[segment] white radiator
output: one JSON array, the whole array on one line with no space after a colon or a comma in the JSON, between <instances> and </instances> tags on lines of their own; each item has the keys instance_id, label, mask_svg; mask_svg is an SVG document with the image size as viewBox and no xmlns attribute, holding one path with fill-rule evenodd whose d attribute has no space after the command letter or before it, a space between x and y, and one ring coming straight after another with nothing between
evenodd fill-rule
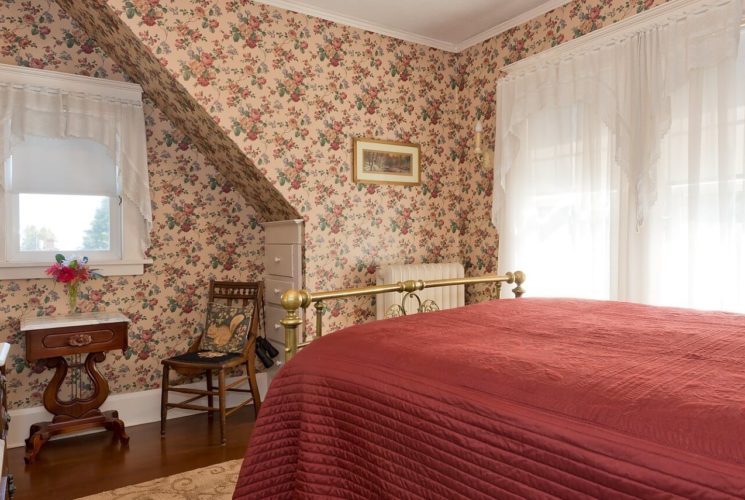
<instances>
[{"instance_id":1,"label":"white radiator","mask_svg":"<svg viewBox=\"0 0 745 500\"><path fill-rule=\"evenodd\" d=\"M410 265L398 264L382 266L377 272L377 284L394 284L398 282L412 279L417 280L431 280L451 278L464 278L464 269L461 263L435 263L433 264L414 264ZM465 291L463 285L427 289L417 292L422 301L429 299L433 300L441 310L463 306L465 302ZM383 319L391 305L400 304L405 294L394 292L377 295L377 319ZM417 299L408 299L406 306L407 314L416 314Z\"/></svg>"}]
</instances>

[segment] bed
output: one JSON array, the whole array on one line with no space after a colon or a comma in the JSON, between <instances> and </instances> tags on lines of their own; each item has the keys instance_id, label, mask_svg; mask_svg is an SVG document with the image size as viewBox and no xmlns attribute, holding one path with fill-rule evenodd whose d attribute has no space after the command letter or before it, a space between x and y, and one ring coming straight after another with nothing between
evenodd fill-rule
<instances>
[{"instance_id":1,"label":"bed","mask_svg":"<svg viewBox=\"0 0 745 500\"><path fill-rule=\"evenodd\" d=\"M312 342L284 367L272 384L255 427L234 495L240 498L745 498L745 316L601 301L525 298L518 300L496 300L456 309L378 321L345 329Z\"/></svg>"}]
</instances>

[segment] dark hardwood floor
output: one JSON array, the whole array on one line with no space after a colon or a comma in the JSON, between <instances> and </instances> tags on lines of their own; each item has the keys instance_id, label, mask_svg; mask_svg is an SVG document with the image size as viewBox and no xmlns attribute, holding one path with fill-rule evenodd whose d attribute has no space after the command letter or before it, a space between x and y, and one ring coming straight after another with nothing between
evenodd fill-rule
<instances>
[{"instance_id":1,"label":"dark hardwood floor","mask_svg":"<svg viewBox=\"0 0 745 500\"><path fill-rule=\"evenodd\" d=\"M112 440L110 431L49 442L40 452L35 463L31 465L24 465L22 447L9 450L9 465L16 484L15 500L46 499L64 500L76 498L243 457L254 425L254 409L246 406L227 419L226 433L228 441L224 447L220 445L218 416L211 423L205 414L169 420L166 438L161 440L159 422L126 428L131 440L127 448Z\"/></svg>"}]
</instances>

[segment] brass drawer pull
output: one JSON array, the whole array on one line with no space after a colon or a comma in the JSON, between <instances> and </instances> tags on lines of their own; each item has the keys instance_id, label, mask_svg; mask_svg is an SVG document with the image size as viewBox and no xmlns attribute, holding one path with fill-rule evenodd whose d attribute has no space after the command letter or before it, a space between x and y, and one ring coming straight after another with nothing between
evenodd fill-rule
<instances>
[{"instance_id":1,"label":"brass drawer pull","mask_svg":"<svg viewBox=\"0 0 745 500\"><path fill-rule=\"evenodd\" d=\"M93 342L92 336L84 334L78 334L71 336L68 340L68 345L75 347L80 347L89 345Z\"/></svg>"}]
</instances>

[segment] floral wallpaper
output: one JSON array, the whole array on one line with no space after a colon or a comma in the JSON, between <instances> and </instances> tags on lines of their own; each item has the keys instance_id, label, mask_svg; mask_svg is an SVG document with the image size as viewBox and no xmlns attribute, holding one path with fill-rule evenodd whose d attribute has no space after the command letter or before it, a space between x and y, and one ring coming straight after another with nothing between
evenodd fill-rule
<instances>
[{"instance_id":1,"label":"floral wallpaper","mask_svg":"<svg viewBox=\"0 0 745 500\"><path fill-rule=\"evenodd\" d=\"M463 261L469 274L481 274L497 270L498 236L490 222L492 168L482 166L470 152L476 120L484 120L486 144L493 144L494 94L500 67L659 4L653 0L576 0L459 54L455 55L246 0L228 2L176 0L106 0L119 17L172 75L188 90L301 213L306 222L307 286L312 289L328 289L372 283L377 266L390 262L414 262ZM423 161L423 183L418 188L353 185L351 179L351 137L370 136L421 143ZM373 309L368 298L332 305L331 329L371 318ZM485 287L472 287L468 300L482 300L492 292Z\"/></svg>"},{"instance_id":2,"label":"floral wallpaper","mask_svg":"<svg viewBox=\"0 0 745 500\"><path fill-rule=\"evenodd\" d=\"M199 294L209 277L252 277L261 275L262 232L249 205L259 207L262 214L289 210L266 192L264 179L256 179L254 167L306 222L306 286L311 289L329 289L373 283L377 268L384 263L463 261L470 275L497 270L498 235L490 223L492 167L481 165L471 153L474 124L481 119L485 127L484 144L493 144L494 94L500 67L653 6L663 0L576 0L456 55L245 0L58 0L101 41L92 40L50 0L4 0L6 7L0 15L0 54L2 61L110 78L124 78L120 67L98 49L100 42L190 137L178 132L151 104L148 108L150 163L156 228L151 253L156 262L144 277L110 279L89 285L84 307L120 308L135 318L130 348L124 358L110 354L105 367L115 392L146 389L158 386L159 358L183 348L202 317L204 305ZM420 143L422 154L422 185L414 187L353 184L351 177L351 138L366 136ZM46 315L61 305L60 292L47 279L24 282L0 282L4 335L18 345L17 319L26 306ZM47 375L42 368L25 366L20 344L12 350L17 371L11 378L13 406L37 405ZM327 331L374 317L374 308L369 298L329 304ZM469 295L470 302L483 299L490 292L476 286ZM231 179L229 184L204 159L224 158L216 166Z\"/></svg>"},{"instance_id":3,"label":"floral wallpaper","mask_svg":"<svg viewBox=\"0 0 745 500\"><path fill-rule=\"evenodd\" d=\"M198 102L302 215L306 222L306 286L312 289L329 289L373 283L379 265L394 262L460 261L460 240L465 216L458 160L465 148L449 131L458 130L459 114L452 102L455 55L248 1L151 1L108 1L119 19L100 23L100 29L123 36L116 23L124 21L138 40L118 43L144 43L163 66ZM422 152L422 185L415 187L365 185L352 183L351 142L358 135L420 143ZM327 331L375 317L371 298L329 304ZM85 22L97 22L88 13ZM71 10L78 14L80 2Z\"/></svg>"},{"instance_id":4,"label":"floral wallpaper","mask_svg":"<svg viewBox=\"0 0 745 500\"><path fill-rule=\"evenodd\" d=\"M146 101L145 108L154 227L149 255L154 262L143 275L103 278L82 285L80 307L84 310L121 310L131 319L128 350L124 353L112 351L100 366L114 392L127 392L160 387L160 359L183 352L202 327L205 315L207 286L210 278L256 280L263 276L263 231L248 203L195 149L187 136L171 125L151 102ZM115 62L100 51L95 43L52 0L14 1L4 0L0 14L0 62L119 80L126 78ZM41 393L52 374L41 363L30 365L24 360L25 342L18 332L20 319L23 314L44 315L67 313L63 285L44 280L0 281L0 339L12 342L8 381L10 406L16 408L41 405Z\"/></svg>"}]
</instances>

